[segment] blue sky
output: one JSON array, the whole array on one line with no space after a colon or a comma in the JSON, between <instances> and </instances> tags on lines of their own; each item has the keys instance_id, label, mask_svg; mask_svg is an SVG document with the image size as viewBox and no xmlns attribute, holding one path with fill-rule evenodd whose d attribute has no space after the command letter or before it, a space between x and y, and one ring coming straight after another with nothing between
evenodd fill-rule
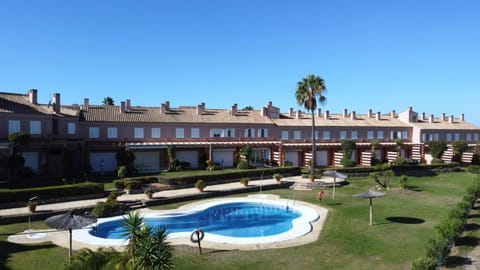
<instances>
[{"instance_id":1,"label":"blue sky","mask_svg":"<svg viewBox=\"0 0 480 270\"><path fill-rule=\"evenodd\" d=\"M39 101L47 103L51 93L61 92L63 104L82 103L87 96L92 104L100 104L105 96L111 96L118 105L121 100L132 99L132 105L158 106L168 99L172 106L206 104L207 108L228 108L235 103L242 107L250 105L257 109L271 101L284 112L291 108L300 109L294 99L295 83L310 73L322 76L327 86L325 109L339 113L345 108L364 114L369 109L386 113L392 110L403 111L411 106L418 112L459 116L463 112L467 120L480 127L479 101L480 53L480 0L441 1L391 0L386 1L350 0L327 1L239 0L103 1L48 1L3 0L0 5L0 91L25 93L31 88L39 89Z\"/></svg>"}]
</instances>

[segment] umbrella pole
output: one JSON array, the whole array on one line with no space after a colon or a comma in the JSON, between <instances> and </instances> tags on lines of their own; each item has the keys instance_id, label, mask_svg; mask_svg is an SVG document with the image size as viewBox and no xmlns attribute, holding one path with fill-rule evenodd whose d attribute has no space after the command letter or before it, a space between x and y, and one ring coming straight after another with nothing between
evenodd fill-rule
<instances>
[{"instance_id":1,"label":"umbrella pole","mask_svg":"<svg viewBox=\"0 0 480 270\"><path fill-rule=\"evenodd\" d=\"M336 177L334 177L334 182L333 186L332 199L334 199L335 195L336 181Z\"/></svg>"},{"instance_id":2,"label":"umbrella pole","mask_svg":"<svg viewBox=\"0 0 480 270\"><path fill-rule=\"evenodd\" d=\"M370 225L372 225L372 218L373 212L372 214L373 210L372 203L372 198L369 198L370 203L369 207L370 213Z\"/></svg>"},{"instance_id":3,"label":"umbrella pole","mask_svg":"<svg viewBox=\"0 0 480 270\"><path fill-rule=\"evenodd\" d=\"M72 253L72 229L69 229L69 262L70 264Z\"/></svg>"}]
</instances>

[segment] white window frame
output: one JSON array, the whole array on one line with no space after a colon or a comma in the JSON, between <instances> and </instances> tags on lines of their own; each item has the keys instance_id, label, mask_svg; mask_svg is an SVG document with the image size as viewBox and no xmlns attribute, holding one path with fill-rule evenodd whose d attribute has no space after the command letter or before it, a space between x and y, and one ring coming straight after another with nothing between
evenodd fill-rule
<instances>
[{"instance_id":1,"label":"white window frame","mask_svg":"<svg viewBox=\"0 0 480 270\"><path fill-rule=\"evenodd\" d=\"M235 129L233 128L229 128L225 129L224 133L225 137L230 138L235 138Z\"/></svg>"},{"instance_id":2,"label":"white window frame","mask_svg":"<svg viewBox=\"0 0 480 270\"><path fill-rule=\"evenodd\" d=\"M100 137L100 131L99 127L89 127L89 138L91 139L95 139Z\"/></svg>"},{"instance_id":3,"label":"white window frame","mask_svg":"<svg viewBox=\"0 0 480 270\"><path fill-rule=\"evenodd\" d=\"M382 131L377 131L377 139L382 140L384 139L384 132Z\"/></svg>"},{"instance_id":4,"label":"white window frame","mask_svg":"<svg viewBox=\"0 0 480 270\"><path fill-rule=\"evenodd\" d=\"M471 133L467 133L466 136L466 140L467 142L472 141L472 134Z\"/></svg>"},{"instance_id":5,"label":"white window frame","mask_svg":"<svg viewBox=\"0 0 480 270\"><path fill-rule=\"evenodd\" d=\"M440 139L439 133L434 133L433 136L433 140L435 141L439 141Z\"/></svg>"},{"instance_id":6,"label":"white window frame","mask_svg":"<svg viewBox=\"0 0 480 270\"><path fill-rule=\"evenodd\" d=\"M459 141L461 137L460 134L461 133L455 133L454 135L455 141Z\"/></svg>"},{"instance_id":7,"label":"white window frame","mask_svg":"<svg viewBox=\"0 0 480 270\"><path fill-rule=\"evenodd\" d=\"M254 138L255 136L255 129L253 128L246 128L245 131L244 137L249 138Z\"/></svg>"},{"instance_id":8,"label":"white window frame","mask_svg":"<svg viewBox=\"0 0 480 270\"><path fill-rule=\"evenodd\" d=\"M367 139L370 140L374 139L374 131L367 131Z\"/></svg>"},{"instance_id":9,"label":"white window frame","mask_svg":"<svg viewBox=\"0 0 480 270\"><path fill-rule=\"evenodd\" d=\"M178 138L185 138L185 135L184 128L176 128L175 131L175 137Z\"/></svg>"},{"instance_id":10,"label":"white window frame","mask_svg":"<svg viewBox=\"0 0 480 270\"><path fill-rule=\"evenodd\" d=\"M36 120L31 120L30 123L30 134L35 135L40 135L42 133L41 122L42 121Z\"/></svg>"},{"instance_id":11,"label":"white window frame","mask_svg":"<svg viewBox=\"0 0 480 270\"><path fill-rule=\"evenodd\" d=\"M260 138L268 138L268 129L266 128L260 128L256 131L258 132L257 137Z\"/></svg>"},{"instance_id":12,"label":"white window frame","mask_svg":"<svg viewBox=\"0 0 480 270\"><path fill-rule=\"evenodd\" d=\"M161 138L161 128L157 127L153 127L152 129L151 127L151 138Z\"/></svg>"},{"instance_id":13,"label":"white window frame","mask_svg":"<svg viewBox=\"0 0 480 270\"><path fill-rule=\"evenodd\" d=\"M107 138L112 139L118 138L118 128L116 127L108 127L107 130Z\"/></svg>"},{"instance_id":14,"label":"white window frame","mask_svg":"<svg viewBox=\"0 0 480 270\"><path fill-rule=\"evenodd\" d=\"M446 136L446 141L448 142L452 141L452 133L447 133Z\"/></svg>"},{"instance_id":15,"label":"white window frame","mask_svg":"<svg viewBox=\"0 0 480 270\"><path fill-rule=\"evenodd\" d=\"M198 128L191 128L191 138L200 138L200 129Z\"/></svg>"},{"instance_id":16,"label":"white window frame","mask_svg":"<svg viewBox=\"0 0 480 270\"><path fill-rule=\"evenodd\" d=\"M358 131L351 131L351 136L349 137L353 140L357 140L358 138Z\"/></svg>"},{"instance_id":17,"label":"white window frame","mask_svg":"<svg viewBox=\"0 0 480 270\"><path fill-rule=\"evenodd\" d=\"M322 134L323 140L330 140L330 131L323 131L323 136Z\"/></svg>"},{"instance_id":18,"label":"white window frame","mask_svg":"<svg viewBox=\"0 0 480 270\"><path fill-rule=\"evenodd\" d=\"M296 140L301 140L301 131L299 130L295 130L293 133L293 139Z\"/></svg>"},{"instance_id":19,"label":"white window frame","mask_svg":"<svg viewBox=\"0 0 480 270\"><path fill-rule=\"evenodd\" d=\"M139 139L144 138L144 128L142 127L135 127L134 130L134 138Z\"/></svg>"},{"instance_id":20,"label":"white window frame","mask_svg":"<svg viewBox=\"0 0 480 270\"><path fill-rule=\"evenodd\" d=\"M340 131L339 134L339 139L342 140L346 140L347 138L347 131Z\"/></svg>"},{"instance_id":21,"label":"white window frame","mask_svg":"<svg viewBox=\"0 0 480 270\"><path fill-rule=\"evenodd\" d=\"M289 131L287 130L282 130L281 133L281 140L288 140L289 138Z\"/></svg>"},{"instance_id":22,"label":"white window frame","mask_svg":"<svg viewBox=\"0 0 480 270\"><path fill-rule=\"evenodd\" d=\"M72 135L76 134L76 123L72 122L68 122L70 123L67 123L67 134Z\"/></svg>"},{"instance_id":23,"label":"white window frame","mask_svg":"<svg viewBox=\"0 0 480 270\"><path fill-rule=\"evenodd\" d=\"M9 120L8 122L9 134L16 133L14 132L19 132L21 129L21 125L20 120Z\"/></svg>"},{"instance_id":24,"label":"white window frame","mask_svg":"<svg viewBox=\"0 0 480 270\"><path fill-rule=\"evenodd\" d=\"M407 140L408 138L408 131L402 131L402 138L403 140Z\"/></svg>"}]
</instances>

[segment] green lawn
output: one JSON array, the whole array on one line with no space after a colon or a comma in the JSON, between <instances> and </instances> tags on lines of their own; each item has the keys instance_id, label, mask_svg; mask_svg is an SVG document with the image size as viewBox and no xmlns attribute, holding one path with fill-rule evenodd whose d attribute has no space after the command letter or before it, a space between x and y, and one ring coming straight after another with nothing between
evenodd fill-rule
<instances>
[{"instance_id":1,"label":"green lawn","mask_svg":"<svg viewBox=\"0 0 480 270\"><path fill-rule=\"evenodd\" d=\"M398 178L391 182L395 187L388 191L386 196L374 200L374 226L369 226L368 199L352 198L352 194L362 192L374 186L373 181L366 178L350 179L350 184L336 190L335 200L331 200L331 190L327 190L322 205L329 209L329 214L318 241L304 246L290 248L250 251L241 251L205 250L203 256L198 255L195 248L177 246L175 254L176 269L410 269L412 261L424 255L426 240L435 234L433 227L446 217L448 210L461 200L466 190L474 180L474 176L467 173L450 173L432 177L409 177L409 185L411 189L405 192L398 188ZM0 268L15 269L26 269L28 265L34 265L41 269L59 269L66 260L67 250L47 244L39 246L23 246L5 242L6 235L26 229L26 224L0 226L0 248L2 259ZM292 198L316 204L316 194L318 190L308 191L274 190L268 192L287 198ZM157 208L174 208L182 204L164 205ZM37 228L42 223L33 223L33 228Z\"/></svg>"}]
</instances>

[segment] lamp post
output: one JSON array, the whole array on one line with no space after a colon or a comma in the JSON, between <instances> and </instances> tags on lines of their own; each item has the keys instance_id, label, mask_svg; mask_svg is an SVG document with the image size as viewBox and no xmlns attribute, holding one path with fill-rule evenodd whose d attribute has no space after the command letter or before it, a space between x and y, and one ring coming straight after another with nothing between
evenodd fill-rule
<instances>
[{"instance_id":1,"label":"lamp post","mask_svg":"<svg viewBox=\"0 0 480 270\"><path fill-rule=\"evenodd\" d=\"M31 230L31 216L32 212L30 211L29 210L28 221L28 232L32 231ZM31 202L38 200L39 198L38 196L34 196L34 197L29 198L28 203L29 205L33 203Z\"/></svg>"}]
</instances>

